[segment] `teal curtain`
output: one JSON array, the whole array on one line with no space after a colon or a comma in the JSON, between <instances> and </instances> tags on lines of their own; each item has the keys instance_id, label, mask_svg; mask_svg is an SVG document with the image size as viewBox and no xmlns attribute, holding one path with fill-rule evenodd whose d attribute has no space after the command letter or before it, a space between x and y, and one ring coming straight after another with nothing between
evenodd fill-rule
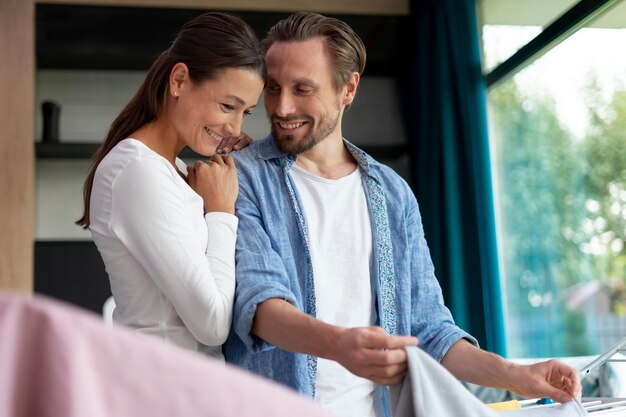
<instances>
[{"instance_id":1,"label":"teal curtain","mask_svg":"<svg viewBox=\"0 0 626 417\"><path fill-rule=\"evenodd\" d=\"M426 236L446 302L459 326L473 334L484 348L506 356L493 201L486 110L486 88L481 68L475 0L413 0L404 35L408 51L405 84L408 88L405 103L408 140L412 155L412 182L421 210Z\"/></svg>"}]
</instances>

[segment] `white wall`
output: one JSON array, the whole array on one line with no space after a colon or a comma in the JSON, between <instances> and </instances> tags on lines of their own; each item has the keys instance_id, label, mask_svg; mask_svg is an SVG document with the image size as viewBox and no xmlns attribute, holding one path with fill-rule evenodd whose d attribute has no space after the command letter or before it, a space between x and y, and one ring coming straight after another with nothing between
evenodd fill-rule
<instances>
[{"instance_id":1,"label":"white wall","mask_svg":"<svg viewBox=\"0 0 626 417\"><path fill-rule=\"evenodd\" d=\"M143 80L145 72L129 71L92 71L40 70L37 74L37 114L36 137L41 138L41 116L40 105L44 100L53 99L61 105L60 128L61 142L100 142L112 121L132 96ZM90 239L89 233L72 224L82 213L82 187L89 165L89 160L42 160L37 160L36 189L36 240L79 240ZM387 144L405 144L405 137L394 80L389 78L364 77L355 102L344 118L344 136L358 145ZM268 134L269 129L261 99L256 109L244 122L244 131L257 139ZM405 169L408 162L405 158L393 167L400 171Z\"/></svg>"},{"instance_id":2,"label":"white wall","mask_svg":"<svg viewBox=\"0 0 626 417\"><path fill-rule=\"evenodd\" d=\"M82 216L82 187L90 164L90 160L53 160L47 159L37 161L36 170L36 223L35 236L36 240L91 240L90 233L77 226L73 222Z\"/></svg>"}]
</instances>

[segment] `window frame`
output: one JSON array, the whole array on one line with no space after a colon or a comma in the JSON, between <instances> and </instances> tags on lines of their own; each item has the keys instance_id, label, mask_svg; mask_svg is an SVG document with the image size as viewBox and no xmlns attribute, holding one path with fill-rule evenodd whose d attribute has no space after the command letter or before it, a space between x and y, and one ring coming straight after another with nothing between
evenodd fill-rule
<instances>
[{"instance_id":1,"label":"window frame","mask_svg":"<svg viewBox=\"0 0 626 417\"><path fill-rule=\"evenodd\" d=\"M603 14L622 0L581 0L551 23L538 35L491 71L485 75L486 85L488 90L492 88L499 83L509 78L562 42L583 27Z\"/></svg>"}]
</instances>

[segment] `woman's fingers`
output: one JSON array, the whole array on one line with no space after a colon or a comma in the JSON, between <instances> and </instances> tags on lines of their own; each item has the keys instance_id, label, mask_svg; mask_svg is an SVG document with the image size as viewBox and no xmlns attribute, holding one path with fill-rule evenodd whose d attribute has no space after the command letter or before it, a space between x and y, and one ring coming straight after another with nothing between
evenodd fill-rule
<instances>
[{"instance_id":1,"label":"woman's fingers","mask_svg":"<svg viewBox=\"0 0 626 417\"><path fill-rule=\"evenodd\" d=\"M250 144L253 140L246 133L242 132L239 136L235 137L231 136L223 139L216 149L215 153L221 155L226 155L230 152L239 150L244 148Z\"/></svg>"},{"instance_id":2,"label":"woman's fingers","mask_svg":"<svg viewBox=\"0 0 626 417\"><path fill-rule=\"evenodd\" d=\"M226 165L230 167L231 168L235 169L235 163L233 157L229 155L229 156L224 157L223 159Z\"/></svg>"},{"instance_id":3,"label":"woman's fingers","mask_svg":"<svg viewBox=\"0 0 626 417\"><path fill-rule=\"evenodd\" d=\"M211 161L216 163L220 165L225 165L224 158L223 160L222 156L216 153L212 155L211 160Z\"/></svg>"},{"instance_id":4,"label":"woman's fingers","mask_svg":"<svg viewBox=\"0 0 626 417\"><path fill-rule=\"evenodd\" d=\"M187 182L192 189L195 189L196 185L196 180L195 169L192 167L188 166L186 167L187 171Z\"/></svg>"},{"instance_id":5,"label":"woman's fingers","mask_svg":"<svg viewBox=\"0 0 626 417\"><path fill-rule=\"evenodd\" d=\"M253 140L246 134L242 132L242 134L238 137L236 142L233 144L232 149L235 150L239 150L244 148L248 146Z\"/></svg>"}]
</instances>

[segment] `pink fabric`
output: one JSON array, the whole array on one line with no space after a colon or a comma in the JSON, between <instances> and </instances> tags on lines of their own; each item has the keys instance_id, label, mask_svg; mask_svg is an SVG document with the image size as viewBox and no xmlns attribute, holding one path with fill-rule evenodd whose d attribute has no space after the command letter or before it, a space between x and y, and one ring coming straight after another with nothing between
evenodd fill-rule
<instances>
[{"instance_id":1,"label":"pink fabric","mask_svg":"<svg viewBox=\"0 0 626 417\"><path fill-rule=\"evenodd\" d=\"M159 343L125 329L105 327L99 317L75 308L48 299L0 293L0 417L61 417L147 416L152 417L196 416L211 417L281 416L316 417L330 416L328 412L292 391L235 368L197 354Z\"/></svg>"}]
</instances>

